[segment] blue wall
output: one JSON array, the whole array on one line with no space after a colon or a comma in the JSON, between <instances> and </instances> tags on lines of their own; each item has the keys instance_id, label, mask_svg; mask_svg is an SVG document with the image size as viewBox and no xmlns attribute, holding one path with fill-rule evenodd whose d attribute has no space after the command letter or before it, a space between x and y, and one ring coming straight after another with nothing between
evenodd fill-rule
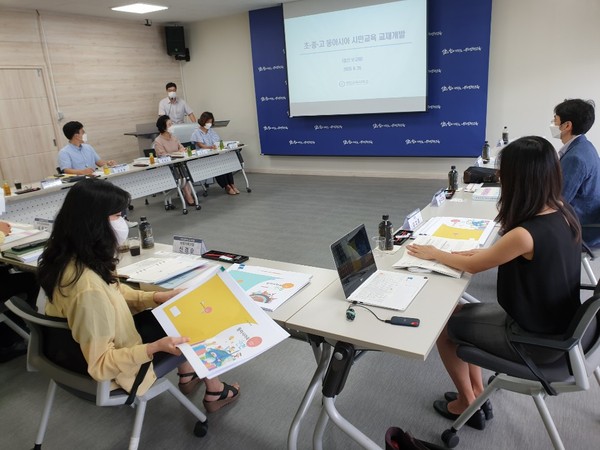
<instances>
[{"instance_id":1,"label":"blue wall","mask_svg":"<svg viewBox=\"0 0 600 450\"><path fill-rule=\"evenodd\" d=\"M468 157L478 155L485 139L491 10L491 0L429 0L428 13L428 96L426 112L309 117L289 117L282 7L276 7L252 11L249 14L257 112L262 153L267 155L412 156Z\"/></svg>"}]
</instances>

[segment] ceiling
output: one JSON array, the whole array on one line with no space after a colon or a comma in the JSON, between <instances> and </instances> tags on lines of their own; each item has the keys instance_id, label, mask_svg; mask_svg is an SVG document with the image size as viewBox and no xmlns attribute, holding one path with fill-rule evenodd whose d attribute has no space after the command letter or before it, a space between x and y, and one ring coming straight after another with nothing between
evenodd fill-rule
<instances>
[{"instance_id":1,"label":"ceiling","mask_svg":"<svg viewBox=\"0 0 600 450\"><path fill-rule=\"evenodd\" d=\"M21 9L38 9L40 13L49 12L71 14L145 22L147 18L157 24L180 23L187 23L222 17L286 3L293 0L152 0L0 0L0 8ZM145 14L135 14L113 11L109 8L140 2L170 7L168 10Z\"/></svg>"}]
</instances>

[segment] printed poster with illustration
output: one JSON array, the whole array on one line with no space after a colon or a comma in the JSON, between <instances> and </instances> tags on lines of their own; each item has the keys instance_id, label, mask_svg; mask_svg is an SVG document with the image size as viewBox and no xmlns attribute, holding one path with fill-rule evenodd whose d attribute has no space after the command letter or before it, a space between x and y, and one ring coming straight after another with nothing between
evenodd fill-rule
<instances>
[{"instance_id":1,"label":"printed poster with illustration","mask_svg":"<svg viewBox=\"0 0 600 450\"><path fill-rule=\"evenodd\" d=\"M416 232L415 236L430 236L448 239L475 241L479 246L483 246L493 230L495 224L494 220L457 217L433 217L420 227Z\"/></svg>"},{"instance_id":2,"label":"printed poster with illustration","mask_svg":"<svg viewBox=\"0 0 600 450\"><path fill-rule=\"evenodd\" d=\"M251 298L265 310L269 311L273 311L310 282L311 275L293 272L281 271L281 270L242 264L233 264L227 271L233 278Z\"/></svg>"},{"instance_id":3,"label":"printed poster with illustration","mask_svg":"<svg viewBox=\"0 0 600 450\"><path fill-rule=\"evenodd\" d=\"M187 289L167 302L155 308L153 312L168 336L184 336L190 339L188 343L178 346L199 376L212 378L242 364L269 349L286 338L288 334L269 317L241 288L227 272L222 272L220 266L208 271Z\"/></svg>"}]
</instances>

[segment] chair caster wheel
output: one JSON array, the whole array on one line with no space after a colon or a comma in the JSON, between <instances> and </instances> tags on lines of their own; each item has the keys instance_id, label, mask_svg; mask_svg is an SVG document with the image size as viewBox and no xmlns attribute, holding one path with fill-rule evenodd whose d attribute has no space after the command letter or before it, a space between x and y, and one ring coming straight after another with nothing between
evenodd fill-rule
<instances>
[{"instance_id":1,"label":"chair caster wheel","mask_svg":"<svg viewBox=\"0 0 600 450\"><path fill-rule=\"evenodd\" d=\"M148 199L145 199L145 205L149 205L149 203Z\"/></svg>"},{"instance_id":2,"label":"chair caster wheel","mask_svg":"<svg viewBox=\"0 0 600 450\"><path fill-rule=\"evenodd\" d=\"M182 215L187 215L188 214L188 210L187 209L183 209L182 213L184 214Z\"/></svg>"},{"instance_id":3,"label":"chair caster wheel","mask_svg":"<svg viewBox=\"0 0 600 450\"><path fill-rule=\"evenodd\" d=\"M195 426L194 429L194 435L197 437L203 437L207 434L208 430L208 426L207 422L198 421Z\"/></svg>"},{"instance_id":4,"label":"chair caster wheel","mask_svg":"<svg viewBox=\"0 0 600 450\"><path fill-rule=\"evenodd\" d=\"M457 446L459 442L459 438L454 430L450 429L447 429L442 433L441 438L445 445L449 448L453 448Z\"/></svg>"},{"instance_id":5,"label":"chair caster wheel","mask_svg":"<svg viewBox=\"0 0 600 450\"><path fill-rule=\"evenodd\" d=\"M204 196L202 197L207 197L208 196L208 192L206 191L204 191L202 195Z\"/></svg>"},{"instance_id":6,"label":"chair caster wheel","mask_svg":"<svg viewBox=\"0 0 600 450\"><path fill-rule=\"evenodd\" d=\"M201 209L201 205L196 205L196 210L200 210Z\"/></svg>"},{"instance_id":7,"label":"chair caster wheel","mask_svg":"<svg viewBox=\"0 0 600 450\"><path fill-rule=\"evenodd\" d=\"M128 210L132 211L134 209L134 205L130 204L128 206Z\"/></svg>"},{"instance_id":8,"label":"chair caster wheel","mask_svg":"<svg viewBox=\"0 0 600 450\"><path fill-rule=\"evenodd\" d=\"M248 193L252 192L252 189L250 188L246 188L246 190Z\"/></svg>"},{"instance_id":9,"label":"chair caster wheel","mask_svg":"<svg viewBox=\"0 0 600 450\"><path fill-rule=\"evenodd\" d=\"M165 209L165 211L169 211L171 209L171 205L166 204L164 207Z\"/></svg>"}]
</instances>

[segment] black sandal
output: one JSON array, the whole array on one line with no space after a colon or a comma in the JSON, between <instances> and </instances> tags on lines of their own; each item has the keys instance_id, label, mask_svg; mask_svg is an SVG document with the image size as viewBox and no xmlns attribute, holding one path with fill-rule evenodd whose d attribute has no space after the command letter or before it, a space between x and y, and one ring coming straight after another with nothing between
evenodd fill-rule
<instances>
[{"instance_id":1,"label":"black sandal","mask_svg":"<svg viewBox=\"0 0 600 450\"><path fill-rule=\"evenodd\" d=\"M184 383L180 382L178 383L178 387L181 392L185 395L189 395L193 393L198 387L200 380L195 372L189 373L184 373L186 374L178 373L179 378L187 377L191 376L192 378L188 381Z\"/></svg>"},{"instance_id":2,"label":"black sandal","mask_svg":"<svg viewBox=\"0 0 600 450\"><path fill-rule=\"evenodd\" d=\"M208 413L213 413L230 403L236 400L239 396L239 389L224 382L223 383L223 390L219 392L206 391L204 395L210 395L219 396L219 399L212 401L203 400L203 404ZM230 391L234 394L230 397L228 397Z\"/></svg>"}]
</instances>

